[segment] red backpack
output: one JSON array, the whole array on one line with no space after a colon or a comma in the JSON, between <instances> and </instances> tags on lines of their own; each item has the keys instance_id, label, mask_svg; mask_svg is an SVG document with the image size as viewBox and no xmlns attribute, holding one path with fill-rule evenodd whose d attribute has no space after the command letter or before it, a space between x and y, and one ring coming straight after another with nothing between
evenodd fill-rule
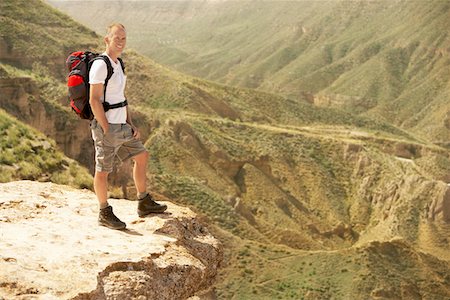
<instances>
[{"instance_id":1,"label":"red backpack","mask_svg":"<svg viewBox=\"0 0 450 300\"><path fill-rule=\"evenodd\" d=\"M80 118L92 120L94 117L89 102L89 87L90 89L89 80L89 71L94 61L100 59L106 63L107 67L107 76L104 85L104 97L106 94L106 89L109 80L113 74L113 68L109 59L107 56L87 51L77 51L79 52L74 52L69 55L66 61L69 73L67 82L70 105L75 112ZM105 112L111 109L127 106L127 102L126 100L120 103L110 105L105 98L103 105ZM125 74L125 68L122 60L119 57L118 59Z\"/></svg>"}]
</instances>

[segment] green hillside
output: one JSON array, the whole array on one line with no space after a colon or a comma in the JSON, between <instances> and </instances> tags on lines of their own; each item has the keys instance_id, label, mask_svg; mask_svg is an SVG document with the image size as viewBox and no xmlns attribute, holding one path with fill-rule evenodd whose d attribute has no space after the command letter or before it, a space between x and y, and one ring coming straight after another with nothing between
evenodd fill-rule
<instances>
[{"instance_id":1,"label":"green hillside","mask_svg":"<svg viewBox=\"0 0 450 300\"><path fill-rule=\"evenodd\" d=\"M0 141L0 182L6 182L24 179L40 181L51 181L57 183L70 185L81 188L92 188L92 177L85 168L81 167L78 163L66 157L58 148L54 141L46 137L43 134L13 118L4 111L0 109L0 129L2 133Z\"/></svg>"},{"instance_id":2,"label":"green hillside","mask_svg":"<svg viewBox=\"0 0 450 300\"><path fill-rule=\"evenodd\" d=\"M38 72L43 69L46 74L56 76L59 80L63 80L66 76L65 69L63 69L67 51L76 45L78 47L92 47L95 43L96 36L94 32L73 21L71 18L50 7L43 7L43 2L34 0L32 1L2 1L0 4L0 15L1 25L0 29L2 63L7 63L18 67L21 69L33 69L33 71Z\"/></svg>"},{"instance_id":3,"label":"green hillside","mask_svg":"<svg viewBox=\"0 0 450 300\"><path fill-rule=\"evenodd\" d=\"M448 125L449 70L448 37L450 2L441 0L419 1L344 1L213 1L209 2L187 1L114 1L106 14L101 2L90 2L91 9L88 14L75 16L83 23L97 30L104 27L110 20L121 19L130 29L130 44L158 62L170 65L181 71L205 78L232 85L255 88L287 96L294 99L306 93L312 94L317 105L342 107L354 113L360 113L383 119L401 127L412 131L435 142L447 142L450 137ZM83 1L50 1L56 6L69 12Z\"/></svg>"},{"instance_id":4,"label":"green hillside","mask_svg":"<svg viewBox=\"0 0 450 300\"><path fill-rule=\"evenodd\" d=\"M0 178L2 182L24 179L55 182L82 188L92 188L92 177L86 168L65 155L74 156L64 152L65 147L55 142L72 136L75 125L75 120L65 107L58 102L64 98L65 88L62 81L65 75L64 69L63 50L69 44L64 42L61 33L65 34L67 43L69 31L63 31L73 25L79 33L74 33L83 41L81 35L87 36L88 32L82 27L54 9L44 6L38 1L1 1L0 6L0 110L1 117ZM80 150L83 146L76 145ZM74 139L75 143L80 139Z\"/></svg>"},{"instance_id":5,"label":"green hillside","mask_svg":"<svg viewBox=\"0 0 450 300\"><path fill-rule=\"evenodd\" d=\"M444 299L450 296L448 225L450 221L446 210L450 163L448 150L382 121L328 107L316 107L306 93L298 97L286 97L254 89L233 87L189 76L170 69L130 49L123 55L127 73L127 96L140 127L144 129L145 145L151 154L148 168L149 186L154 195L188 206L203 216L209 227L223 243L226 249L223 267L211 292L220 299L363 299L380 298L405 299ZM24 174L35 180L57 180L39 176L51 171L56 163L51 159L60 156L47 147L43 133L55 140L58 148L92 170L92 145L87 122L76 119L66 103L64 58L71 52L85 48L101 49L101 37L40 1L28 1L8 0L0 3L0 28L9 27L1 32L0 71L0 94L6 129L5 158L0 165L5 171L24 161L36 161L43 169L36 171L34 165ZM45 57L42 64L35 63L41 54L26 51L34 44L53 49L57 61ZM79 42L71 44L70 28L78 28ZM11 160L9 144L25 153ZM58 36L42 45L39 38ZM30 129L15 119L11 115L35 128ZM133 1L134 6L152 2ZM131 178L127 178L128 188L132 190ZM18 10L24 17L17 20Z\"/></svg>"}]
</instances>

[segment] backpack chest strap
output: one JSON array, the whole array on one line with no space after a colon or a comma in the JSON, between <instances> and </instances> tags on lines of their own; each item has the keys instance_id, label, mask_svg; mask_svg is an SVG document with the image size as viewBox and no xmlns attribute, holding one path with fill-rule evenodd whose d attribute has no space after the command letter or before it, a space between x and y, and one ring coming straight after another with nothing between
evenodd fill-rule
<instances>
[{"instance_id":1,"label":"backpack chest strap","mask_svg":"<svg viewBox=\"0 0 450 300\"><path fill-rule=\"evenodd\" d=\"M127 100L123 100L125 101L119 103L113 104L111 104L105 101L104 103L103 101L103 107L105 112L106 112L111 109L114 109L124 107L128 105Z\"/></svg>"}]
</instances>

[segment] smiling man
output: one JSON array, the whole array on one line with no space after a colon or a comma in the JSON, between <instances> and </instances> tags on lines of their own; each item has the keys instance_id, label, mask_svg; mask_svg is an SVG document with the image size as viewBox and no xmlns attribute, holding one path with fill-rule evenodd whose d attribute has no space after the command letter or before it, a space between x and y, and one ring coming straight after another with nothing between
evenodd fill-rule
<instances>
[{"instance_id":1,"label":"smiling man","mask_svg":"<svg viewBox=\"0 0 450 300\"><path fill-rule=\"evenodd\" d=\"M108 203L107 197L108 189L108 174L113 171L114 160L117 156L121 161L131 158L134 160L133 177L139 200L137 211L140 217L153 213L165 212L167 206L156 203L146 191L146 168L149 155L139 138L140 134L137 128L133 125L125 96L126 78L122 61L119 57L122 53L126 45L126 30L122 24L115 23L109 26L105 38L106 50L102 55L102 59L97 59L92 63L89 74L90 94L90 103L94 118L91 123L91 129L95 147L95 163L94 188L99 204L100 211L98 221L100 225L115 229L123 229L127 226L113 212L112 208Z\"/></svg>"}]
</instances>

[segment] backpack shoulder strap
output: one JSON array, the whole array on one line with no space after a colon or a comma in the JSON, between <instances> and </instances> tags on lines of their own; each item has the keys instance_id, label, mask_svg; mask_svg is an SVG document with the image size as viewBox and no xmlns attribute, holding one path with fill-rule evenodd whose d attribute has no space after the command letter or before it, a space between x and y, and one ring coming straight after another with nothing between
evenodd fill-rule
<instances>
[{"instance_id":1,"label":"backpack shoulder strap","mask_svg":"<svg viewBox=\"0 0 450 300\"><path fill-rule=\"evenodd\" d=\"M114 72L113 68L109 59L106 55L100 55L94 59L100 59L104 61L107 67L107 76L105 80L105 88L107 84L107 83L112 76Z\"/></svg>"},{"instance_id":2,"label":"backpack shoulder strap","mask_svg":"<svg viewBox=\"0 0 450 300\"><path fill-rule=\"evenodd\" d=\"M107 67L107 75L105 79L104 88L104 101L106 101L106 90L108 83L114 72L113 68L109 59L106 55L100 55L93 59L95 60L103 60L105 63Z\"/></svg>"},{"instance_id":3,"label":"backpack shoulder strap","mask_svg":"<svg viewBox=\"0 0 450 300\"><path fill-rule=\"evenodd\" d=\"M123 73L125 74L125 66L123 61L119 56L118 59L121 65Z\"/></svg>"}]
</instances>

